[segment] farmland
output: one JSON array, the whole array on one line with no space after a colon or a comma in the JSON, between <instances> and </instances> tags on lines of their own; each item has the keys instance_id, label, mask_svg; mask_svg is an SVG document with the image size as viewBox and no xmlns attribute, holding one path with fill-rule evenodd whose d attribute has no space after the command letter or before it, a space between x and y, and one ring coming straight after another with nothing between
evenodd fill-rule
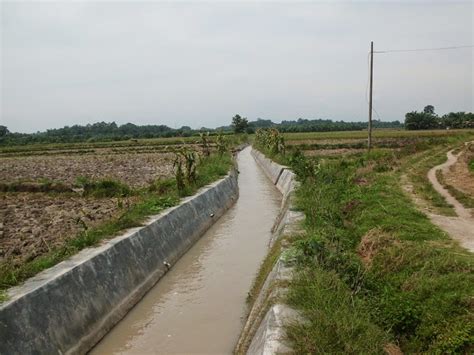
<instances>
[{"instance_id":1,"label":"farmland","mask_svg":"<svg viewBox=\"0 0 474 355\"><path fill-rule=\"evenodd\" d=\"M227 173L232 163L228 152L217 154L215 143L199 141L199 137L183 139L167 139L131 140L127 142L104 142L65 144L43 144L1 147L0 155L0 290L15 285L38 272L57 263L85 247L93 245L103 239L112 237L124 229L140 225L147 217L177 203L181 197L189 194ZM183 160L185 156L192 157L195 171L193 176L186 176L187 170L183 170L186 180L177 188L174 163ZM226 150L235 142L227 139Z\"/></svg>"},{"instance_id":2,"label":"farmland","mask_svg":"<svg viewBox=\"0 0 474 355\"><path fill-rule=\"evenodd\" d=\"M286 301L304 315L308 322L288 325L287 331L297 353L422 353L472 353L474 312L472 301L474 290L472 254L460 246L447 229L442 229L433 223L439 219L450 221L456 228L471 223L465 233L472 233L473 220L459 222L455 210L433 187L428 180L427 173L433 167L446 161L446 153L453 149L460 154L458 162L444 175L444 182L462 193L466 202L474 197L470 188L474 177L469 167L472 157L472 149L464 143L474 140L473 130L411 132L387 130L375 131L375 148L369 153L364 149L366 132L342 132L285 134L286 152L266 151L268 155L292 168L297 173L301 185L297 192L297 206L306 213L305 235L290 239L291 248L287 253L298 270L292 283Z\"/></svg>"}]
</instances>

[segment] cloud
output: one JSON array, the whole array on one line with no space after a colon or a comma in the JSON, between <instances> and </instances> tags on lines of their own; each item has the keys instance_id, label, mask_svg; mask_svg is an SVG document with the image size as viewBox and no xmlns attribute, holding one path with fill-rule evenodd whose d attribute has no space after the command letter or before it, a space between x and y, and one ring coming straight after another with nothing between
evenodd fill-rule
<instances>
[{"instance_id":1,"label":"cloud","mask_svg":"<svg viewBox=\"0 0 474 355\"><path fill-rule=\"evenodd\" d=\"M14 131L28 132L66 125L81 124L103 120L121 123L184 125L195 127L227 125L234 114L239 113L253 119L261 117L275 120L322 117L347 120L362 120L366 118L367 52L372 39L377 49L434 47L473 43L473 3L381 2L257 2L225 3L175 2L5 2L1 3L1 122ZM404 113L432 103L441 112L473 109L473 50L466 49L457 51L378 54L375 59L375 105L383 120L403 120Z\"/></svg>"}]
</instances>

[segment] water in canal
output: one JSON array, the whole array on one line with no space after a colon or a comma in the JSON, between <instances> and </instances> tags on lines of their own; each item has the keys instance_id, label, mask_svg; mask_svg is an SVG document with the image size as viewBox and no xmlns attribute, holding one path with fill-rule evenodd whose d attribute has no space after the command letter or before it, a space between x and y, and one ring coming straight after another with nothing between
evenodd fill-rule
<instances>
[{"instance_id":1,"label":"water in canal","mask_svg":"<svg viewBox=\"0 0 474 355\"><path fill-rule=\"evenodd\" d=\"M256 163L250 153L250 148L245 148L238 156L240 196L235 205L224 214L207 232L171 269L126 316L122 321L113 328L91 352L93 354L159 354L182 353L222 354L232 352L243 324L246 297L260 264L267 252L271 228L276 218L280 206L281 196Z\"/></svg>"}]
</instances>

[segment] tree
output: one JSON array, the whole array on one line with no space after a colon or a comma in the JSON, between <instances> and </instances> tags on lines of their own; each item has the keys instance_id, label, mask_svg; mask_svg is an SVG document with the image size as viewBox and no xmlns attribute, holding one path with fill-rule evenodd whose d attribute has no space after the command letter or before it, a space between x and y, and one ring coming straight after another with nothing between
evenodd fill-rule
<instances>
[{"instance_id":1,"label":"tree","mask_svg":"<svg viewBox=\"0 0 474 355\"><path fill-rule=\"evenodd\" d=\"M240 115L236 114L232 119L232 125L233 129L236 134L240 133L244 133L248 127L248 122L247 118L242 118Z\"/></svg>"},{"instance_id":2,"label":"tree","mask_svg":"<svg viewBox=\"0 0 474 355\"><path fill-rule=\"evenodd\" d=\"M6 126L0 125L0 137L6 136L9 132L9 131Z\"/></svg>"},{"instance_id":3,"label":"tree","mask_svg":"<svg viewBox=\"0 0 474 355\"><path fill-rule=\"evenodd\" d=\"M435 115L434 106L430 105L426 105L428 106L425 106L423 111L426 115L427 114Z\"/></svg>"},{"instance_id":4,"label":"tree","mask_svg":"<svg viewBox=\"0 0 474 355\"><path fill-rule=\"evenodd\" d=\"M418 112L410 112L405 115L405 128L408 130L417 130L428 129L439 128L438 120L437 116L429 113L423 112Z\"/></svg>"}]
</instances>

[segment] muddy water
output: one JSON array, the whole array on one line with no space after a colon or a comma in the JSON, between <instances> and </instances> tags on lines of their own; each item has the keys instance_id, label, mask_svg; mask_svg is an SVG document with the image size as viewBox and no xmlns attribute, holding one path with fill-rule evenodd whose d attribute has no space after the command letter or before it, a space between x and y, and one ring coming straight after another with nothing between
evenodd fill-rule
<instances>
[{"instance_id":1,"label":"muddy water","mask_svg":"<svg viewBox=\"0 0 474 355\"><path fill-rule=\"evenodd\" d=\"M236 203L172 268L157 284L101 342L92 350L91 354L159 354L182 353L220 354L232 352L243 324L242 316L245 312L245 300L256 272L267 251L271 228L276 218L282 197L256 164L248 147L238 155L240 196Z\"/></svg>"}]
</instances>

